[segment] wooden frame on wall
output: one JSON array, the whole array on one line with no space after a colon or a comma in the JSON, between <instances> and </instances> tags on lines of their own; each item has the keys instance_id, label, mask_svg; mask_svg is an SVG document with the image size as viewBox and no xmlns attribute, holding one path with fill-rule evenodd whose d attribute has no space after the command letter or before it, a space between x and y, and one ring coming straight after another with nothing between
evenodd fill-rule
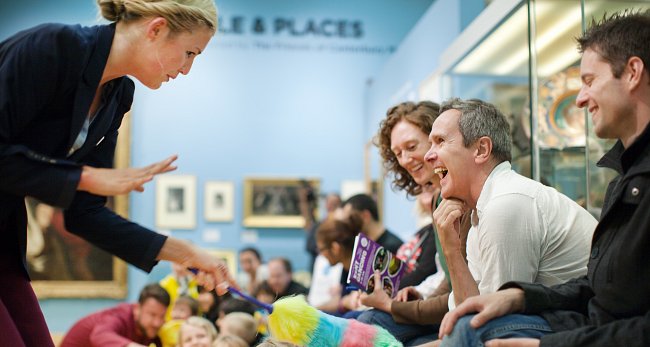
<instances>
[{"instance_id":1,"label":"wooden frame on wall","mask_svg":"<svg viewBox=\"0 0 650 347\"><path fill-rule=\"evenodd\" d=\"M243 226L251 228L302 228L305 222L300 210L300 199L299 195L302 189L310 187L315 197L318 197L320 186L320 181L313 178L309 179L287 178L246 178L244 182L244 197Z\"/></svg>"},{"instance_id":2,"label":"wooden frame on wall","mask_svg":"<svg viewBox=\"0 0 650 347\"><path fill-rule=\"evenodd\" d=\"M43 251L39 255L33 248L28 256L28 265L31 269L32 286L38 299L57 298L99 298L122 299L126 298L127 292L127 264L117 257L111 256L86 242L78 238L62 239L55 229L63 229L62 211L52 207L38 208L39 202L32 199L26 199L30 227L28 233L33 238L38 236L35 232L43 232ZM130 112L124 116L119 132L118 141L115 154L115 168L121 168L129 167L130 155ZM110 198L107 205L124 218L128 218L129 210L129 203L127 194ZM47 269L42 261L38 259L44 251L50 259L58 259L58 265L53 268L59 273L55 274ZM37 217L46 223L43 228L38 226ZM40 275L36 271L39 267L43 270ZM73 235L66 232L66 236Z\"/></svg>"}]
</instances>

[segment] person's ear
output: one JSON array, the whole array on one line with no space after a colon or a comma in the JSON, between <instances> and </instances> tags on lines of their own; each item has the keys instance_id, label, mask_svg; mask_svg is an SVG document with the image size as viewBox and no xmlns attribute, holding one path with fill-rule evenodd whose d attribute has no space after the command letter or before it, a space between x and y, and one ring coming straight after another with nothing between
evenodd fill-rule
<instances>
[{"instance_id":1,"label":"person's ear","mask_svg":"<svg viewBox=\"0 0 650 347\"><path fill-rule=\"evenodd\" d=\"M475 162L478 164L482 164L489 161L492 150L492 141L488 136L484 136L479 138L476 142L475 147Z\"/></svg>"},{"instance_id":2,"label":"person's ear","mask_svg":"<svg viewBox=\"0 0 650 347\"><path fill-rule=\"evenodd\" d=\"M136 303L133 308L133 312L134 320L137 322L139 319L141 307L140 303Z\"/></svg>"},{"instance_id":3,"label":"person's ear","mask_svg":"<svg viewBox=\"0 0 650 347\"><path fill-rule=\"evenodd\" d=\"M628 85L630 91L634 90L641 84L643 79L646 74L646 70L642 59L636 56L633 56L629 58L624 70L623 76L624 80Z\"/></svg>"},{"instance_id":4,"label":"person's ear","mask_svg":"<svg viewBox=\"0 0 650 347\"><path fill-rule=\"evenodd\" d=\"M146 27L146 35L148 39L154 40L166 36L164 35L168 29L168 24L166 19L162 17L158 17L151 19L148 23Z\"/></svg>"}]
</instances>

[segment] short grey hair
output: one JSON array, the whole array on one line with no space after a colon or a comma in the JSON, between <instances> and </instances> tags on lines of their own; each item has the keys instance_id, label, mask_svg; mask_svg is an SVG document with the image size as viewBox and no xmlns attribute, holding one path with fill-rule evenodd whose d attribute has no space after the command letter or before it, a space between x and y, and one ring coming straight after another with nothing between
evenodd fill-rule
<instances>
[{"instance_id":1,"label":"short grey hair","mask_svg":"<svg viewBox=\"0 0 650 347\"><path fill-rule=\"evenodd\" d=\"M500 163L504 161L511 161L511 154L512 140L510 134L510 128L509 124L504 116L494 105L478 99L472 99L464 100L457 98L453 98L444 102L441 106L441 113L453 109L462 112L458 123L460 132L463 137L463 143L465 147L468 147L482 137L485 136L490 138L493 144L492 151L492 156Z\"/></svg>"}]
</instances>

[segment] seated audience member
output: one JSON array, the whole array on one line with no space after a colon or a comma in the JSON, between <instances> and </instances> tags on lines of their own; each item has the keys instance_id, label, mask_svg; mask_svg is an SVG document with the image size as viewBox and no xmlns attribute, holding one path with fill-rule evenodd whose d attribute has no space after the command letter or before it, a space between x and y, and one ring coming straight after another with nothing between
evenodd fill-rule
<instances>
[{"instance_id":1,"label":"seated audience member","mask_svg":"<svg viewBox=\"0 0 650 347\"><path fill-rule=\"evenodd\" d=\"M291 262L285 258L274 258L268 262L269 277L266 281L275 295L276 300L283 297L296 294L302 294L307 295L309 290L293 279Z\"/></svg>"},{"instance_id":2,"label":"seated audience member","mask_svg":"<svg viewBox=\"0 0 650 347\"><path fill-rule=\"evenodd\" d=\"M249 344L253 344L257 338L257 323L253 316L249 314L241 312L234 312L227 315L219 321L219 330L221 336L232 335L240 337Z\"/></svg>"},{"instance_id":3,"label":"seated audience member","mask_svg":"<svg viewBox=\"0 0 650 347\"><path fill-rule=\"evenodd\" d=\"M513 280L521 280L544 284L557 284L586 273L588 250L596 221L587 211L554 189L513 172L509 163L511 142L508 123L503 115L491 104L478 100L453 99L443 104L440 116L435 120L429 138L433 144L425 157L433 166L440 179L442 201L433 215L450 275L452 291L448 304L452 308L472 296L496 291L503 283ZM459 238L458 219L465 211L472 211L471 226L466 243L467 259L462 254L463 245ZM437 320L441 318L442 311L428 314Z\"/></svg>"},{"instance_id":4,"label":"seated audience member","mask_svg":"<svg viewBox=\"0 0 650 347\"><path fill-rule=\"evenodd\" d=\"M260 253L256 248L248 247L239 251L239 264L241 271L237 275L237 282L241 289L248 294L252 294L257 286L268 277L268 270L266 265L262 263L262 258Z\"/></svg>"},{"instance_id":5,"label":"seated audience member","mask_svg":"<svg viewBox=\"0 0 650 347\"><path fill-rule=\"evenodd\" d=\"M213 324L209 321L200 317L189 317L182 325L178 333L178 347L212 347L217 337L217 332Z\"/></svg>"},{"instance_id":6,"label":"seated audience member","mask_svg":"<svg viewBox=\"0 0 650 347\"><path fill-rule=\"evenodd\" d=\"M440 330L443 346L482 346L485 339L504 339L519 337L512 340L495 340L488 342L501 346L648 346L650 342L650 269L647 258L650 247L650 194L646 193L650 180L650 72L650 51L646 43L650 41L650 10L638 12L626 12L613 14L592 25L578 41L582 57L580 68L583 84L576 99L577 106L588 109L594 123L593 130L598 137L618 140L611 150L599 161L599 165L616 170L619 175L611 182L607 190L600 221L594 233L587 273L568 282L550 287L524 279L502 285L498 292L469 299L445 317ZM586 244L574 247L576 252L590 252ZM562 208L563 216L569 216L570 212ZM478 311L476 316L462 316ZM550 215L549 220L561 217Z\"/></svg>"},{"instance_id":7,"label":"seated audience member","mask_svg":"<svg viewBox=\"0 0 650 347\"><path fill-rule=\"evenodd\" d=\"M138 303L134 304L123 303L113 308L106 309L83 318L73 325L62 341L61 347L92 347L115 346L126 346L130 347L155 345L161 347L161 343L157 335L159 330L165 321L164 317L170 301L169 294L159 284L149 284L143 288L140 293Z\"/></svg>"},{"instance_id":8,"label":"seated audience member","mask_svg":"<svg viewBox=\"0 0 650 347\"><path fill-rule=\"evenodd\" d=\"M206 290L203 286L198 286L199 296L197 300L199 304L199 308L200 316L206 319L212 323L216 328L216 321L219 316L219 307L221 299L214 290L210 291Z\"/></svg>"},{"instance_id":9,"label":"seated audience member","mask_svg":"<svg viewBox=\"0 0 650 347\"><path fill-rule=\"evenodd\" d=\"M362 221L362 227L361 232L394 254L396 254L399 248L404 243L401 239L384 227L379 220L379 214L376 201L370 196L366 194L357 194L347 199L343 204L337 217L340 219L347 219L352 214L358 214Z\"/></svg>"},{"instance_id":10,"label":"seated audience member","mask_svg":"<svg viewBox=\"0 0 650 347\"><path fill-rule=\"evenodd\" d=\"M319 254L316 258L314 263L307 301L311 306L318 307L325 304L330 301L335 297L338 297L340 293L336 291L340 288L343 269L342 264L338 263L331 265L327 258Z\"/></svg>"},{"instance_id":11,"label":"seated audience member","mask_svg":"<svg viewBox=\"0 0 650 347\"><path fill-rule=\"evenodd\" d=\"M234 312L243 312L248 314L253 315L256 309L255 306L247 301L241 299L235 298L230 294L226 294L219 308L218 321L227 315Z\"/></svg>"},{"instance_id":12,"label":"seated audience member","mask_svg":"<svg viewBox=\"0 0 650 347\"><path fill-rule=\"evenodd\" d=\"M186 295L182 295L177 299L173 309L171 313L171 319L176 320L185 320L192 316L197 316L199 313L199 302L195 299L191 297Z\"/></svg>"},{"instance_id":13,"label":"seated audience member","mask_svg":"<svg viewBox=\"0 0 650 347\"><path fill-rule=\"evenodd\" d=\"M566 196L549 187L520 175L512 170L509 162L511 145L509 126L504 116L491 104L478 100L453 99L442 105L441 114L434 123L429 138L433 144L425 159L431 162L439 176L443 200L434 213L434 218L451 277L453 291L449 306L457 305L468 297L496 291L502 283L513 280L529 281L548 285L562 283L578 275L585 274L589 254L588 248L597 222L588 212ZM467 263L463 257L456 223L463 211L472 211L472 224L467 241Z\"/></svg>"},{"instance_id":14,"label":"seated audience member","mask_svg":"<svg viewBox=\"0 0 650 347\"><path fill-rule=\"evenodd\" d=\"M347 279L350 268L355 241L355 237L358 235L361 228L362 222L360 218L357 214L352 214L347 220L329 219L322 223L319 227L316 234L317 246L321 255L326 258L330 265L342 264L343 271L341 273L339 282L334 288L328 288L331 293L331 299L327 302L318 306L318 309L337 315L341 315L348 311L358 309L358 293L347 288Z\"/></svg>"},{"instance_id":15,"label":"seated audience member","mask_svg":"<svg viewBox=\"0 0 650 347\"><path fill-rule=\"evenodd\" d=\"M390 108L381 123L376 139L386 170L393 178L392 187L396 190L404 190L408 196L416 196L419 203L430 215L434 202L439 196L440 189L438 176L433 173L433 166L425 160L425 156L431 145L428 136L433 123L439 114L440 105L429 101L423 101L418 103L405 102ZM440 251L439 242L434 226L430 224L431 228L425 239L418 238L422 230L409 243L422 241L423 248L429 254L418 257L426 263L439 259L439 266L435 265L436 270L442 270L423 280L418 286L418 291L409 285L415 285L418 280L406 281L394 301L381 290L369 296L362 294L362 304L376 308L363 313L357 318L362 322L380 325L405 344L417 344L420 339L427 341L436 336L436 327L431 325L440 321L429 320L429 311L442 310L447 311L447 300L449 288L446 264L443 256ZM412 299L421 299L428 295L412 296L419 293L431 294L430 300L405 302L407 298ZM469 226L465 224L461 236L466 234ZM425 277L418 274L419 279Z\"/></svg>"},{"instance_id":16,"label":"seated audience member","mask_svg":"<svg viewBox=\"0 0 650 347\"><path fill-rule=\"evenodd\" d=\"M173 262L171 262L172 272L161 280L159 283L170 295L171 303L168 309L165 317L166 321L170 320L172 311L177 298L182 295L186 295L195 299L198 298L198 285L192 273L184 266Z\"/></svg>"},{"instance_id":17,"label":"seated audience member","mask_svg":"<svg viewBox=\"0 0 650 347\"><path fill-rule=\"evenodd\" d=\"M276 296L273 290L268 283L269 282L264 281L257 287L254 293L253 293L256 299L264 303L271 304L275 301L276 297Z\"/></svg>"},{"instance_id":18,"label":"seated audience member","mask_svg":"<svg viewBox=\"0 0 650 347\"><path fill-rule=\"evenodd\" d=\"M512 171L509 164L511 143L508 122L493 105L477 100L464 101L453 99L443 105L440 116L435 120L429 138L432 145L425 158L434 168L440 179L442 202L434 211L434 218L451 279L452 293L449 298L449 306L453 307L469 297L496 291L500 285L510 280L526 280L541 283L562 283L575 276L586 272L587 252L596 221L587 211L554 189L526 178ZM467 262L462 251L464 247L459 235L458 221L466 211L472 211L471 226L467 240ZM439 322L443 311L428 312L428 317Z\"/></svg>"},{"instance_id":19,"label":"seated audience member","mask_svg":"<svg viewBox=\"0 0 650 347\"><path fill-rule=\"evenodd\" d=\"M249 345L246 341L239 337L234 335L220 335L215 341L213 346L218 347L249 347Z\"/></svg>"},{"instance_id":20,"label":"seated audience member","mask_svg":"<svg viewBox=\"0 0 650 347\"><path fill-rule=\"evenodd\" d=\"M186 295L182 295L177 299L171 314L171 320L167 321L160 329L158 336L160 337L163 347L176 347L178 340L178 333L182 325L189 317L198 315L199 309L198 301Z\"/></svg>"},{"instance_id":21,"label":"seated audience member","mask_svg":"<svg viewBox=\"0 0 650 347\"><path fill-rule=\"evenodd\" d=\"M257 288L254 294L254 297L261 302L268 304L272 304L275 300L275 295L273 291L270 287L267 282L262 282ZM268 335L268 313L265 309L261 308L257 308L254 314L254 318L256 319L258 326L258 333L265 336Z\"/></svg>"},{"instance_id":22,"label":"seated audience member","mask_svg":"<svg viewBox=\"0 0 650 347\"><path fill-rule=\"evenodd\" d=\"M315 235L317 229L320 224L327 219L332 217L335 210L341 206L341 199L338 193L332 192L326 195L325 200L325 216L319 221L317 220L316 213L317 203L318 205L317 197L312 187L308 183L302 187L299 193L301 214L305 221L304 229L306 233L306 241L305 248L310 255L310 261L308 265L308 269L313 270L318 252Z\"/></svg>"},{"instance_id":23,"label":"seated audience member","mask_svg":"<svg viewBox=\"0 0 650 347\"><path fill-rule=\"evenodd\" d=\"M437 272L437 267L435 262L436 248L433 224L430 222L418 230L410 240L402 245L397 252L396 257L406 263L406 271L400 282L400 289L405 287L418 285L429 276ZM427 184L422 188L422 192L417 197L417 205L423 214L430 217L433 211L433 205L437 199L439 194L439 189L432 184Z\"/></svg>"}]
</instances>

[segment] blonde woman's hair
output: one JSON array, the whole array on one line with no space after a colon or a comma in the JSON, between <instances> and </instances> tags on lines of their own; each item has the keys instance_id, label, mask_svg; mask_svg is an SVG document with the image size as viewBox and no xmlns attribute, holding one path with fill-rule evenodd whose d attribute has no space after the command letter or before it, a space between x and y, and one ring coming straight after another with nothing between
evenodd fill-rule
<instances>
[{"instance_id":1,"label":"blonde woman's hair","mask_svg":"<svg viewBox=\"0 0 650 347\"><path fill-rule=\"evenodd\" d=\"M212 323L206 319L201 317L196 316L192 316L187 319L183 324L179 330L178 335L178 342L179 346L183 346L182 342L183 340L182 331L183 331L182 327L187 325L197 327L205 330L210 337L211 342L217 340L217 333L216 329Z\"/></svg>"},{"instance_id":2,"label":"blonde woman's hair","mask_svg":"<svg viewBox=\"0 0 650 347\"><path fill-rule=\"evenodd\" d=\"M213 342L213 347L249 347L249 344L241 338L237 336L233 335L222 335Z\"/></svg>"},{"instance_id":3,"label":"blonde woman's hair","mask_svg":"<svg viewBox=\"0 0 650 347\"><path fill-rule=\"evenodd\" d=\"M214 0L96 0L102 17L112 22L127 22L148 17L161 17L165 18L172 33L187 32L191 32L196 29L206 27L216 34L218 27L218 21L217 10Z\"/></svg>"},{"instance_id":4,"label":"blonde woman's hair","mask_svg":"<svg viewBox=\"0 0 650 347\"><path fill-rule=\"evenodd\" d=\"M256 338L258 325L256 320L250 314L242 312L233 312L226 315L221 321L220 325L221 333L224 335L235 335L252 344Z\"/></svg>"}]
</instances>

